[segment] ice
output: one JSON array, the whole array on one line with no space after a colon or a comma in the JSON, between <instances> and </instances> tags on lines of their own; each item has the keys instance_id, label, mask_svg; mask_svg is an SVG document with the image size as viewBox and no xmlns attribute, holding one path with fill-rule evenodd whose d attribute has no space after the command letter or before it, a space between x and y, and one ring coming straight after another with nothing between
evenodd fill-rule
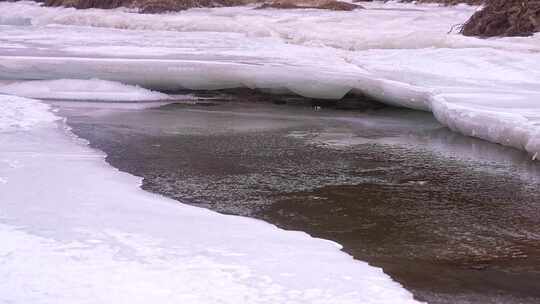
<instances>
[{"instance_id":1,"label":"ice","mask_svg":"<svg viewBox=\"0 0 540 304\"><path fill-rule=\"evenodd\" d=\"M369 9L349 12L332 12L321 10L255 10L252 6L230 8L198 9L156 16L131 13L126 9L108 10L76 10L68 8L45 8L30 2L0 3L0 9L3 20L12 20L1 27L0 43L0 78L11 80L58 79L62 78L81 79L96 78L163 91L183 89L220 89L242 87L263 89L271 92L292 93L315 98L339 99L349 92L371 96L387 104L432 112L441 123L458 132L527 151L532 156L540 152L539 126L540 108L540 36L506 38L480 39L459 35L454 28L468 19L477 8L465 5L446 7L375 1L360 3ZM20 48L3 47L2 44L24 46ZM14 20L30 20L23 23Z\"/></svg>"},{"instance_id":2,"label":"ice","mask_svg":"<svg viewBox=\"0 0 540 304\"><path fill-rule=\"evenodd\" d=\"M139 189L141 179L112 169L104 160L103 154L88 147L86 143L71 134L63 121L53 115L45 105L35 100L0 94L0 226L0 302L11 303L215 303L318 303L323 304L340 303L415 303L410 294L377 268L356 260L340 251L340 246L334 242L313 238L304 233L281 230L272 225L253 219L225 215L179 203Z\"/></svg>"},{"instance_id":3,"label":"ice","mask_svg":"<svg viewBox=\"0 0 540 304\"><path fill-rule=\"evenodd\" d=\"M316 10L255 10L251 7L197 9L157 16L136 14L126 10L76 10L68 8L44 8L33 2L0 3L0 80L0 104L0 302L15 303L336 303L414 303L411 295L377 268L355 260L339 250L340 245L298 232L284 231L261 221L219 214L178 203L138 189L141 180L110 168L101 155L72 134L44 103L26 98L99 101L135 101L164 100L170 96L150 90L254 88L275 92L291 92L308 97L338 99L348 93L368 95L392 105L432 112L441 123L464 134L522 149L537 157L540 150L540 36L481 40L449 32L453 26L464 22L477 8L467 6L445 7L376 2L362 4L369 9L350 12L332 12ZM315 136L314 143L330 141L339 146L351 136L341 130Z\"/></svg>"},{"instance_id":4,"label":"ice","mask_svg":"<svg viewBox=\"0 0 540 304\"><path fill-rule=\"evenodd\" d=\"M64 100L109 101L120 101L125 102L142 101L165 100L171 98L167 95L162 93L152 91L136 86L130 86L115 82L95 79L86 80L72 79L60 79L56 80L34 81L4 82L0 82L0 93L32 98Z\"/></svg>"},{"instance_id":5,"label":"ice","mask_svg":"<svg viewBox=\"0 0 540 304\"><path fill-rule=\"evenodd\" d=\"M5 132L28 129L36 125L56 120L58 118L48 112L48 106L30 99L18 98L2 95L0 94L1 105L2 111L0 111L0 133Z\"/></svg>"},{"instance_id":6,"label":"ice","mask_svg":"<svg viewBox=\"0 0 540 304\"><path fill-rule=\"evenodd\" d=\"M336 12L320 10L253 10L254 6L211 9L194 9L173 14L157 15L134 14L124 9L110 10L77 10L70 8L45 9L34 3L25 1L15 4L3 4L0 9L6 8L5 19L22 20L30 19L30 24L42 27L48 25L89 26L100 28L145 31L172 31L186 33L219 33L227 35L234 34L252 38L269 38L292 44L321 47L329 47L347 50L386 49L415 49L431 47L448 48L469 48L485 46L495 46L499 48L516 49L516 44L521 49L539 50L540 46L529 39L509 38L492 41L488 41L457 35L446 35L454 26L462 24L477 8L465 5L446 8L442 8L432 5L412 6L408 4L375 2L359 2L369 10L358 10L350 12ZM134 43L158 45L168 42L156 40L152 41L144 40Z\"/></svg>"}]
</instances>

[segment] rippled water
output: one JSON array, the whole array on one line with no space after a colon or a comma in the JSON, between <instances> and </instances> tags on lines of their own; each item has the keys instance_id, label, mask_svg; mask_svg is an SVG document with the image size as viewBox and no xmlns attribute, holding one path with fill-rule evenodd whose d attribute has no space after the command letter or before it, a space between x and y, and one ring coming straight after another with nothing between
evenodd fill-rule
<instances>
[{"instance_id":1,"label":"rippled water","mask_svg":"<svg viewBox=\"0 0 540 304\"><path fill-rule=\"evenodd\" d=\"M261 218L285 228L305 231L313 235L337 241L353 256L379 266L415 293L416 297L434 303L538 303L540 299L540 220L539 167L522 152L455 134L440 126L429 114L399 109L369 109L351 112L285 105L228 102L210 106L178 104L143 110L108 109L92 106L59 105L75 133L107 153L109 162L120 169L144 177L143 188L189 203L223 212Z\"/></svg>"}]
</instances>

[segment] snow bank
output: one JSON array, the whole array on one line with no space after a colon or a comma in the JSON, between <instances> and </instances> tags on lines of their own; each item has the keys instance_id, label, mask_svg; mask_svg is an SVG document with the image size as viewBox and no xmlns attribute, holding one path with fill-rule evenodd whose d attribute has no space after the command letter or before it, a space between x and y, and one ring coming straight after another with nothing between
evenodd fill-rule
<instances>
[{"instance_id":1,"label":"snow bank","mask_svg":"<svg viewBox=\"0 0 540 304\"><path fill-rule=\"evenodd\" d=\"M113 169L105 163L103 156L72 135L61 121L54 122L55 117L38 101L0 94L0 251L0 302L15 303L197 303L307 303L311 304L382 303L415 303L411 295L377 268L353 259L339 250L341 246L332 242L313 238L302 232L284 231L266 223L252 219L218 214L208 210L185 205L145 192L138 187L140 179Z\"/></svg>"},{"instance_id":2,"label":"snow bank","mask_svg":"<svg viewBox=\"0 0 540 304\"><path fill-rule=\"evenodd\" d=\"M410 4L391 3L385 4L380 1L359 3L369 9L347 12L340 12L320 10L255 10L253 6L206 9L193 9L176 13L160 15L134 14L125 9L107 10L94 9L78 10L71 8L44 8L33 2L22 2L15 4L0 4L0 11L6 9L5 20L30 20L29 23L36 26L57 25L82 26L128 30L149 31L232 33L254 38L270 38L292 44L321 47L330 47L347 50L386 49L390 48L403 49L413 49L430 47L451 48L491 46L495 45L499 48L515 48L518 43L522 49L540 50L540 46L526 39L514 38L501 39L496 42L489 42L459 35L446 36L452 27L464 23L477 9L471 6L461 5L442 9L435 5L414 6Z\"/></svg>"},{"instance_id":3,"label":"snow bank","mask_svg":"<svg viewBox=\"0 0 540 304\"><path fill-rule=\"evenodd\" d=\"M7 132L19 130L25 130L30 129L34 126L53 121L57 119L54 115L47 111L50 108L46 105L30 99L1 95L0 96L1 103L0 120L0 132Z\"/></svg>"},{"instance_id":4,"label":"snow bank","mask_svg":"<svg viewBox=\"0 0 540 304\"><path fill-rule=\"evenodd\" d=\"M24 45L23 50L0 46L0 79L48 79L71 78L78 79L99 78L159 90L191 89L258 88L274 92L287 92L315 98L339 99L349 92L368 95L392 105L433 112L440 122L459 132L528 151L532 155L539 153L540 81L540 37L491 39L484 40L448 33L453 26L464 22L475 11L474 7L463 5L452 7L375 2L362 4L369 9L350 12L333 12L313 10L254 10L250 7L198 9L160 16L133 14L123 10L77 10L66 8L43 8L34 3L0 3L4 20L30 20L28 25L3 25L1 41L11 45Z\"/></svg>"},{"instance_id":5,"label":"snow bank","mask_svg":"<svg viewBox=\"0 0 540 304\"><path fill-rule=\"evenodd\" d=\"M473 107L468 104L462 105L458 103L452 103L447 101L449 96L440 95L432 97L434 101L432 107L433 112L438 121L447 126L451 129L462 134L513 147L529 152L532 156L533 160L537 159L540 151L540 112L536 109L532 109L523 113L519 113L519 107L517 111L506 111L482 107L484 108ZM460 98L474 99L475 98L489 98L489 94L484 94L479 96L469 95L459 95ZM540 92L535 95L530 97L534 108L540 99ZM505 103L512 108L518 98L506 100L498 104ZM490 100L497 100L498 96L493 96Z\"/></svg>"},{"instance_id":6,"label":"snow bank","mask_svg":"<svg viewBox=\"0 0 540 304\"><path fill-rule=\"evenodd\" d=\"M0 93L14 95L31 98L63 100L80 100L103 101L122 101L126 102L141 101L164 100L169 99L168 95L152 91L136 86L130 86L115 82L95 79L88 80L66 79L58 79L60 80L37 81L28 81L4 83L0 82Z\"/></svg>"}]
</instances>

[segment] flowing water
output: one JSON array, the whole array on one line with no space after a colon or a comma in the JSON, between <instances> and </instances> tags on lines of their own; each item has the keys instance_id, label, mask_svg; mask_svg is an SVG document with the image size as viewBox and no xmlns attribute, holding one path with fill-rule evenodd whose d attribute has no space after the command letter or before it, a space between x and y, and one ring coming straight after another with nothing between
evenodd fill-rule
<instances>
[{"instance_id":1,"label":"flowing water","mask_svg":"<svg viewBox=\"0 0 540 304\"><path fill-rule=\"evenodd\" d=\"M144 177L143 188L191 204L227 213L259 218L287 229L304 231L314 236L333 240L343 245L343 250L357 258L378 266L414 293L416 298L433 303L540 303L540 167L523 152L453 133L436 122L431 114L403 109L379 107L368 103L363 108L349 111L308 106L280 105L261 102L238 102L246 97L218 94L197 103L179 103L141 110L127 107L104 108L101 104L79 103L55 103L75 134L90 141L91 145L105 152L109 163L123 171Z\"/></svg>"}]
</instances>

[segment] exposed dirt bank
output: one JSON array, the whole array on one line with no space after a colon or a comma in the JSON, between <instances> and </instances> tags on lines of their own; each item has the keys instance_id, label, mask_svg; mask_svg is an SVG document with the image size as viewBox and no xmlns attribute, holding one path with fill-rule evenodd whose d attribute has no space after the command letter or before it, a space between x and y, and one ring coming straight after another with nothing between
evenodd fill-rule
<instances>
[{"instance_id":1,"label":"exposed dirt bank","mask_svg":"<svg viewBox=\"0 0 540 304\"><path fill-rule=\"evenodd\" d=\"M349 11L362 7L355 4L333 0L275 0L271 1L257 0L45 0L45 5L55 7L60 6L81 9L95 8L106 9L111 9L120 7L124 7L136 9L141 13L148 13L153 14L180 11L191 8L210 7L223 7L236 6L257 3L261 4L260 8L276 8L281 9L304 8L326 9L328 10Z\"/></svg>"},{"instance_id":2,"label":"exposed dirt bank","mask_svg":"<svg viewBox=\"0 0 540 304\"><path fill-rule=\"evenodd\" d=\"M467 36L493 37L494 36L528 36L540 31L540 0L487 0L483 9L475 13L464 25L462 29L462 33Z\"/></svg>"}]
</instances>

